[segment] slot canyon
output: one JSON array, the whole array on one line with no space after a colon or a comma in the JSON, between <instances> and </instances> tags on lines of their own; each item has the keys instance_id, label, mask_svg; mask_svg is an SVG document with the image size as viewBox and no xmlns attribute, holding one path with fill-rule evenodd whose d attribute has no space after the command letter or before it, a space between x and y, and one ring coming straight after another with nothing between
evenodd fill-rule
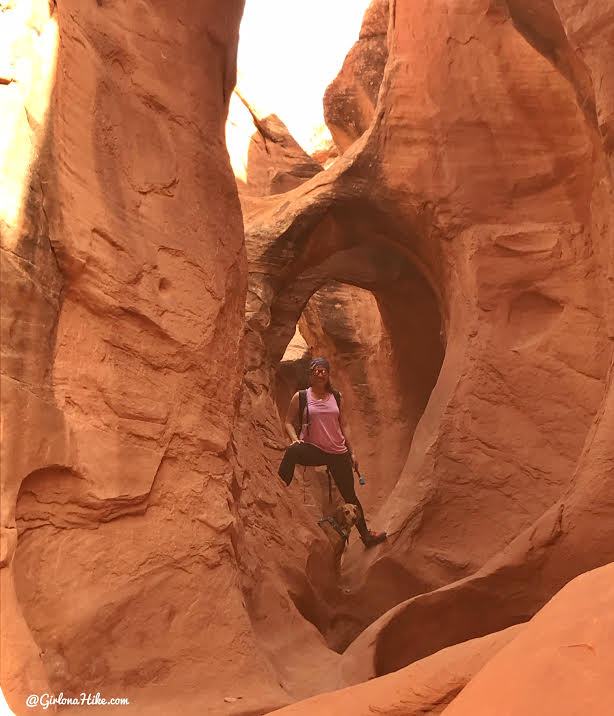
<instances>
[{"instance_id":1,"label":"slot canyon","mask_svg":"<svg viewBox=\"0 0 614 716\"><path fill-rule=\"evenodd\" d=\"M7 714L92 713L82 694L126 701L95 706L96 713L233 716L284 715L608 716L612 713L614 657L614 4L605 0L372 0L340 69L323 94L318 146L301 145L281 113L262 106L236 68L244 0L155 2L151 0L5 0L0 3L0 207L2 319L1 643L0 684ZM354 529L338 565L333 544L318 522L344 501L322 467L298 467L288 487L276 472L290 442L283 427L292 395L309 384L309 365L319 355L328 358L365 483L354 482L370 528L387 531L387 540L366 549ZM323 16L309 42L314 55L334 38L336 25Z\"/></svg>"}]
</instances>

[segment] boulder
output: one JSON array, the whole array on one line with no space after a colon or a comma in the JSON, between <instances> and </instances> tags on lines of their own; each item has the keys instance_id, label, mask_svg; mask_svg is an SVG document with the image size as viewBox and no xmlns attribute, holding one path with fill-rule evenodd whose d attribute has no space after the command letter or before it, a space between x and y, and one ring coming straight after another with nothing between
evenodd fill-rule
<instances>
[{"instance_id":1,"label":"boulder","mask_svg":"<svg viewBox=\"0 0 614 716\"><path fill-rule=\"evenodd\" d=\"M444 712L448 716L492 714L494 708L502 716L523 713L539 713L545 716L566 713L605 715L609 712L614 695L614 687L610 678L614 655L614 564L610 564L577 577L565 586L531 621L523 631L488 662Z\"/></svg>"},{"instance_id":2,"label":"boulder","mask_svg":"<svg viewBox=\"0 0 614 716\"><path fill-rule=\"evenodd\" d=\"M482 668L523 631L525 625L518 625L497 633L450 647L396 672L377 678L370 676L363 670L343 673L346 680L357 685L314 697L274 712L282 716L297 716L316 713L322 716L332 716L339 713L351 713L360 716L369 716L375 712L391 716L422 716L442 713L446 707Z\"/></svg>"}]
</instances>

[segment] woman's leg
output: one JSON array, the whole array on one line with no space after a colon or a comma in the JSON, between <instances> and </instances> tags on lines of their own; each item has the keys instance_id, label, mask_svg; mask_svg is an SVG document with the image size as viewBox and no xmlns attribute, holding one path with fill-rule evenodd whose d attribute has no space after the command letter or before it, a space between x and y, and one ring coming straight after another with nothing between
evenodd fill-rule
<instances>
[{"instance_id":1,"label":"woman's leg","mask_svg":"<svg viewBox=\"0 0 614 716\"><path fill-rule=\"evenodd\" d=\"M363 509L355 491L352 460L350 452L340 454L327 454L329 467L336 484L345 502L356 505L359 511L359 518L356 524L358 530L363 541L368 538L369 532L365 520Z\"/></svg>"},{"instance_id":2,"label":"woman's leg","mask_svg":"<svg viewBox=\"0 0 614 716\"><path fill-rule=\"evenodd\" d=\"M326 465L329 455L317 447L307 443L295 443L287 448L279 468L278 473L282 480L289 486L293 479L295 466L298 464L306 466L317 466Z\"/></svg>"}]
</instances>

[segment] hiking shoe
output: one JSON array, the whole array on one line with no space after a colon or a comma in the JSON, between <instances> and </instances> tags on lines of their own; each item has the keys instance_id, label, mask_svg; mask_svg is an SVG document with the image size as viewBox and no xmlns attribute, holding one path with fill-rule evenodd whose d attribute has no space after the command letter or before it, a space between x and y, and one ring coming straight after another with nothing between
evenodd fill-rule
<instances>
[{"instance_id":1,"label":"hiking shoe","mask_svg":"<svg viewBox=\"0 0 614 716\"><path fill-rule=\"evenodd\" d=\"M362 537L363 544L368 548L379 544L387 539L387 534L383 531L377 531L369 530L366 535Z\"/></svg>"}]
</instances>

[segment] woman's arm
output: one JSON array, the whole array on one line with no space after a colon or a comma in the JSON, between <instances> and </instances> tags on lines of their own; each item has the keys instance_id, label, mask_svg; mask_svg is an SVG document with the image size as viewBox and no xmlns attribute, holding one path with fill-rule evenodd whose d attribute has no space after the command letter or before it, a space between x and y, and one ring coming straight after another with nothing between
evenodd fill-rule
<instances>
[{"instance_id":1,"label":"woman's arm","mask_svg":"<svg viewBox=\"0 0 614 716\"><path fill-rule=\"evenodd\" d=\"M353 445L349 425L344 416L349 412L347 409L347 405L345 401L341 400L339 408L339 421L341 430L345 438L346 445L352 455L353 465L358 472L358 462L356 454L352 446ZM342 405L346 406L342 409ZM341 399L341 394L339 393Z\"/></svg>"},{"instance_id":2,"label":"woman's arm","mask_svg":"<svg viewBox=\"0 0 614 716\"><path fill-rule=\"evenodd\" d=\"M296 432L296 424L300 421L298 420L299 402L299 393L296 391L291 400L287 412L285 422L285 429L292 442L292 443L301 442Z\"/></svg>"}]
</instances>

